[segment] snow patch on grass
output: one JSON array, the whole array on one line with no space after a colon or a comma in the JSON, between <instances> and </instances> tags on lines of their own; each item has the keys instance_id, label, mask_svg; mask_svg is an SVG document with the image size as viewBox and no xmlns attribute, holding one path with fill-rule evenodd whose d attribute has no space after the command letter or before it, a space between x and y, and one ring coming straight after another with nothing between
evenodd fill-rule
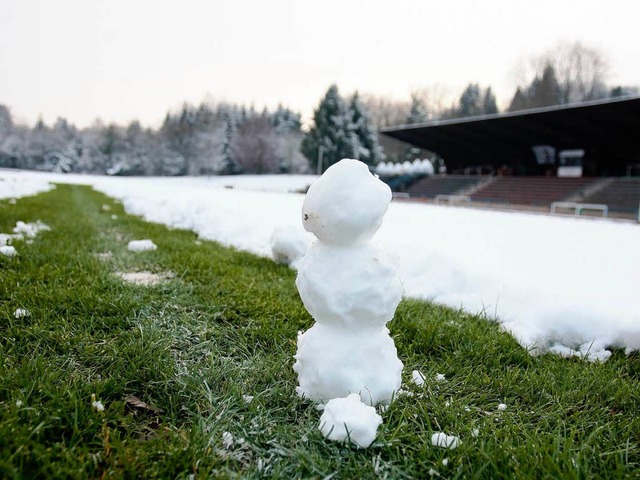
<instances>
[{"instance_id":1,"label":"snow patch on grass","mask_svg":"<svg viewBox=\"0 0 640 480\"><path fill-rule=\"evenodd\" d=\"M127 249L132 252L152 251L157 249L157 245L153 241L149 239L145 239L141 240L135 240L128 242Z\"/></svg>"}]
</instances>

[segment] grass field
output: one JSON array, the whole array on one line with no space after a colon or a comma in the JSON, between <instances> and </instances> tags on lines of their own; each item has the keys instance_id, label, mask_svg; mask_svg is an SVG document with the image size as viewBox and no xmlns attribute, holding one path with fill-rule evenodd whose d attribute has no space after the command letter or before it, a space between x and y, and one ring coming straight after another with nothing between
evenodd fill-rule
<instances>
[{"instance_id":1,"label":"grass field","mask_svg":"<svg viewBox=\"0 0 640 480\"><path fill-rule=\"evenodd\" d=\"M297 295L294 272L270 261L207 242L196 242L195 234L148 223L124 214L120 205L86 187L60 186L52 192L19 200L15 206L0 200L0 231L9 232L16 222L41 220L52 227L29 244L16 242L19 256L11 260L0 256L0 478L427 478L619 478L640 476L640 355L616 351L608 362L600 364L549 356L532 357L496 325L446 308L415 301L403 301L390 327L405 367L406 390L383 415L384 422L372 447L364 450L325 441L317 429L320 413L295 396L296 379L292 369L297 331L313 324ZM144 270L175 275L157 286L134 286L122 281L115 273ZM459 436L463 443L454 451L431 446L431 435L435 430ZM126 250L128 240L150 238L159 246L156 252L131 253ZM428 380L422 388L410 383L411 370L420 369ZM16 319L12 313L18 308L27 308L32 316ZM103 413L92 407L92 395L105 406ZM223 441L225 431L234 437L232 445ZM436 373L446 374L445 381L435 382ZM497 411L499 402L508 405L505 411ZM101 205L111 204L111 211L103 212Z\"/></svg>"}]
</instances>

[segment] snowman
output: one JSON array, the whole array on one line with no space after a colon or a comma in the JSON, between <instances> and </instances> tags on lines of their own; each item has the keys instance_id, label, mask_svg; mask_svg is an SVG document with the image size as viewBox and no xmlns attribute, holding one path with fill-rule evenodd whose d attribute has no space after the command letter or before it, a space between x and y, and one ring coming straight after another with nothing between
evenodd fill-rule
<instances>
[{"instance_id":1,"label":"snowman","mask_svg":"<svg viewBox=\"0 0 640 480\"><path fill-rule=\"evenodd\" d=\"M299 335L294 367L299 379L298 395L323 403L356 393L366 405L388 404L400 387L403 364L398 358L396 349L386 325L393 317L402 295L402 289L394 259L370 242L373 236L380 226L391 199L391 192L388 186L372 175L364 163L350 159L344 159L329 168L309 189L303 204L302 217L304 228L318 238L308 249L300 265L296 282L303 303L316 322L309 330Z\"/></svg>"}]
</instances>

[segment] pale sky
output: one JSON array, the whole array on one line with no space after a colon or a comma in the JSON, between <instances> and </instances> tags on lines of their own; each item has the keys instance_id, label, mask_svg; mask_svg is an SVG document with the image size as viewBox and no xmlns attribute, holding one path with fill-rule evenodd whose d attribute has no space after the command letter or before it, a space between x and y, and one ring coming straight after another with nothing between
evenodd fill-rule
<instances>
[{"instance_id":1,"label":"pale sky","mask_svg":"<svg viewBox=\"0 0 640 480\"><path fill-rule=\"evenodd\" d=\"M640 0L440 0L355 1L351 0L227 0L0 0L0 103L10 107L15 120L32 123L41 115L49 124L61 115L79 126L89 125L97 116L106 122L125 123L136 118L146 125L159 126L167 110L176 108L183 102L199 103L206 97L271 107L281 103L309 116L330 84L335 82L344 94L356 90L407 99L411 90L431 84L447 85L456 92L472 81L495 88L499 103L507 103L515 87L514 71L518 63L562 42L578 41L601 50L610 61L610 84L640 85Z\"/></svg>"}]
</instances>

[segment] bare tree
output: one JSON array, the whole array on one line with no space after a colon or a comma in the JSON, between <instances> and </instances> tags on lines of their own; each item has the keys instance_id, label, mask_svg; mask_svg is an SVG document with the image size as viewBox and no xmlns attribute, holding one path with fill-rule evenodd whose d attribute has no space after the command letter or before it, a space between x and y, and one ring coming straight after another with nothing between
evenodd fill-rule
<instances>
[{"instance_id":1,"label":"bare tree","mask_svg":"<svg viewBox=\"0 0 640 480\"><path fill-rule=\"evenodd\" d=\"M438 83L433 83L413 90L411 93L411 99L418 99L425 108L428 120L436 120L449 117L456 101L456 97L451 88L446 85Z\"/></svg>"},{"instance_id":2,"label":"bare tree","mask_svg":"<svg viewBox=\"0 0 640 480\"><path fill-rule=\"evenodd\" d=\"M404 100L397 100L387 96L366 93L360 95L360 101L368 112L373 125L378 129L389 126L402 124L406 121L411 105L410 101Z\"/></svg>"},{"instance_id":3,"label":"bare tree","mask_svg":"<svg viewBox=\"0 0 640 480\"><path fill-rule=\"evenodd\" d=\"M592 100L606 97L608 93L606 83L609 73L609 64L603 53L595 48L586 46L579 42L572 43L561 43L541 54L520 63L516 70L516 81L521 93L527 92L536 81L540 82L545 76L545 71L553 71L558 87L558 98L556 102L564 104Z\"/></svg>"},{"instance_id":4,"label":"bare tree","mask_svg":"<svg viewBox=\"0 0 640 480\"><path fill-rule=\"evenodd\" d=\"M275 172L278 165L278 148L272 122L267 118L259 116L254 116L247 119L238 125L237 129L232 141L232 147L235 160L245 173L251 173L258 174Z\"/></svg>"},{"instance_id":5,"label":"bare tree","mask_svg":"<svg viewBox=\"0 0 640 480\"><path fill-rule=\"evenodd\" d=\"M609 72L609 64L601 52L594 48L585 46L579 42L571 44L562 44L547 54L548 56L547 63L553 66L559 85L562 104L603 98L607 92L605 82Z\"/></svg>"}]
</instances>

